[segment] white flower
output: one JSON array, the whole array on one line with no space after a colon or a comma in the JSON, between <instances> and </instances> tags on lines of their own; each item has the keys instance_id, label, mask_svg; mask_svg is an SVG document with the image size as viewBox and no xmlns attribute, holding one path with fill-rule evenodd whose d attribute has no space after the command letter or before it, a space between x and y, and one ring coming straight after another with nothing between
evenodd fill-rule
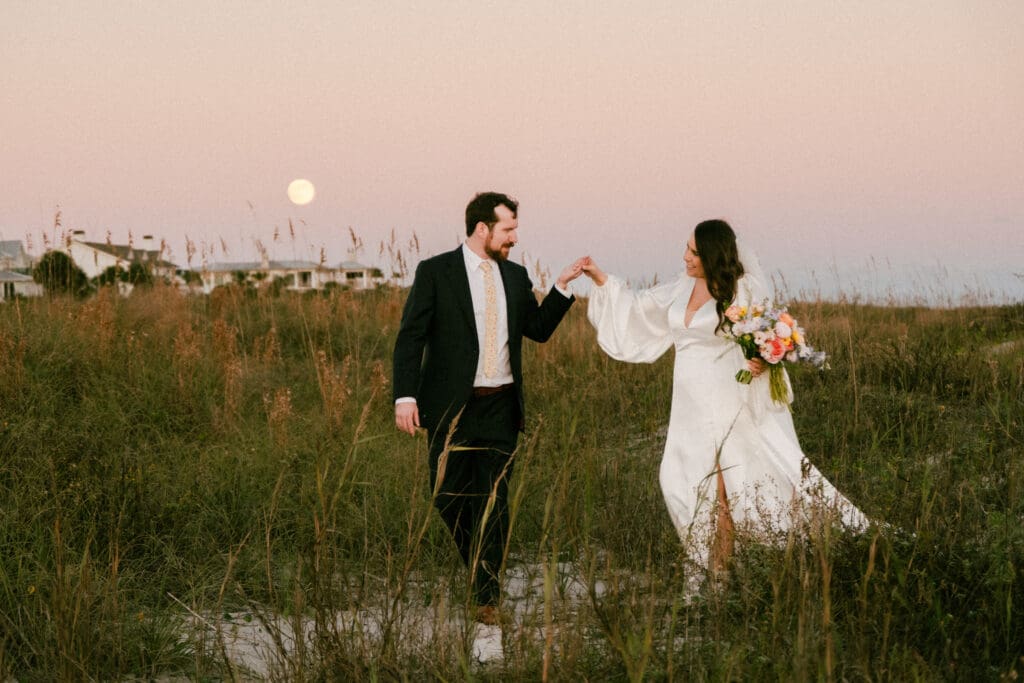
<instances>
[{"instance_id":1,"label":"white flower","mask_svg":"<svg viewBox=\"0 0 1024 683\"><path fill-rule=\"evenodd\" d=\"M747 320L742 320L733 326L733 333L738 336L741 336L748 333L753 332L755 328L752 325L751 321Z\"/></svg>"},{"instance_id":2,"label":"white flower","mask_svg":"<svg viewBox=\"0 0 1024 683\"><path fill-rule=\"evenodd\" d=\"M827 360L825 352L812 352L811 358L811 362L814 366L818 367L822 367L826 365L826 360Z\"/></svg>"},{"instance_id":3,"label":"white flower","mask_svg":"<svg viewBox=\"0 0 1024 683\"><path fill-rule=\"evenodd\" d=\"M791 327L785 323L780 321L775 324L774 328L775 334L784 339L790 337L793 331Z\"/></svg>"}]
</instances>

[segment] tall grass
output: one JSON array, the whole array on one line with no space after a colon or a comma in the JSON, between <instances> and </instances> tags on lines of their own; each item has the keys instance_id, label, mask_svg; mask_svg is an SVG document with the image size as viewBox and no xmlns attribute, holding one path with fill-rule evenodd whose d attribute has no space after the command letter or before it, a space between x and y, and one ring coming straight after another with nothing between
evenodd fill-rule
<instances>
[{"instance_id":1,"label":"tall grass","mask_svg":"<svg viewBox=\"0 0 1024 683\"><path fill-rule=\"evenodd\" d=\"M243 628L266 633L267 677L282 680L424 679L631 680L1008 680L1024 672L1024 524L1024 305L943 310L810 302L793 306L817 346L831 352L830 372L794 371L796 427L810 459L870 516L893 526L858 537L825 530L775 543L742 542L730 581L692 595L692 580L662 502L656 479L671 393L671 357L643 366L615 363L598 351L581 301L548 344L528 346L526 361L529 425L516 457L508 570L515 617L504 631L502 660L481 666L473 656L474 629L464 621L470 583L429 500L425 441L395 431L388 383L390 355L405 293L395 289L276 298L231 287L201 298L158 287L123 298L104 292L84 302L58 298L15 302L0 308L0 679L70 680L177 674L199 679L248 676L230 634Z\"/></svg>"}]
</instances>

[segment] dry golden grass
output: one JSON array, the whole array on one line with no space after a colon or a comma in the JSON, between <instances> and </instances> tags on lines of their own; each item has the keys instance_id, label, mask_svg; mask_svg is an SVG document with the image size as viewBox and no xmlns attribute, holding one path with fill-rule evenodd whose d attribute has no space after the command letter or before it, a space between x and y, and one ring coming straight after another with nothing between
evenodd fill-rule
<instances>
[{"instance_id":1,"label":"dry golden grass","mask_svg":"<svg viewBox=\"0 0 1024 683\"><path fill-rule=\"evenodd\" d=\"M729 583L689 598L686 565L661 501L656 472L671 392L671 358L645 367L615 363L598 351L581 301L547 345L529 345L525 359L529 424L516 463L510 567L518 577L534 572L535 590L517 598L516 627L505 632L503 663L474 669L471 631L460 628L468 584L431 506L423 442L395 431L387 373L405 292L397 289L282 297L230 287L201 298L158 286L123 298L104 293L83 301L53 298L0 307L0 581L0 676L22 680L119 679L175 673L198 679L231 676L222 633L195 627L190 611L207 619L246 613L281 637L281 623L306 625L312 635L303 648L277 646L280 679L765 680L995 680L1020 674L1024 499L1024 308L1020 305L941 310L812 301L792 305L815 345L831 353L831 371L795 370L795 420L807 455L869 514L894 526L860 537L820 532L778 546L746 541Z\"/></svg>"}]
</instances>

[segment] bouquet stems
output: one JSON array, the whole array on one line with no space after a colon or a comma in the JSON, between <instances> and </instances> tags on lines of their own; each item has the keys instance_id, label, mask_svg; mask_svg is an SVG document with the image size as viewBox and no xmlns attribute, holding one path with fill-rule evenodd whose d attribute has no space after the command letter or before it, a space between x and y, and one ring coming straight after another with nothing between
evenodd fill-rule
<instances>
[{"instance_id":1,"label":"bouquet stems","mask_svg":"<svg viewBox=\"0 0 1024 683\"><path fill-rule=\"evenodd\" d=\"M773 401L781 405L788 405L788 389L783 371L783 365L780 363L773 365L769 365L767 370L768 374L770 394ZM750 384L753 379L753 375L751 371L747 369L741 369L736 373L735 378L737 382L744 384Z\"/></svg>"},{"instance_id":2,"label":"bouquet stems","mask_svg":"<svg viewBox=\"0 0 1024 683\"><path fill-rule=\"evenodd\" d=\"M770 394L773 401L779 404L788 405L788 390L783 370L783 366L780 362L779 364L769 366L769 378Z\"/></svg>"}]
</instances>

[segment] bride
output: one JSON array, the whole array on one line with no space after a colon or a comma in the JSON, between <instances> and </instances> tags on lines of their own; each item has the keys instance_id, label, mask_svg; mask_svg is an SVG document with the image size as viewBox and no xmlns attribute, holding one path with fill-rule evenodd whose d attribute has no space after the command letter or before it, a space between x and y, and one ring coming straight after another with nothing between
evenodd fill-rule
<instances>
[{"instance_id":1,"label":"bride","mask_svg":"<svg viewBox=\"0 0 1024 683\"><path fill-rule=\"evenodd\" d=\"M607 274L590 260L582 267L595 284L588 304L588 318L596 329L599 346L611 357L622 361L651 363L674 346L673 392L667 440L660 469L660 483L671 520L694 561L705 568L723 569L731 556L735 525L753 532L792 529L795 524L827 512L849 528L864 529L868 523L864 515L838 491L804 458L788 407L771 401L765 364L759 360L746 361L738 344L720 335L724 312L732 302L745 307L771 297L755 258L739 252L734 231L724 220L708 220L697 225L686 246L684 274L674 281L639 292L631 291L621 279ZM747 386L736 381L735 373L746 366L756 378Z\"/></svg>"}]
</instances>

